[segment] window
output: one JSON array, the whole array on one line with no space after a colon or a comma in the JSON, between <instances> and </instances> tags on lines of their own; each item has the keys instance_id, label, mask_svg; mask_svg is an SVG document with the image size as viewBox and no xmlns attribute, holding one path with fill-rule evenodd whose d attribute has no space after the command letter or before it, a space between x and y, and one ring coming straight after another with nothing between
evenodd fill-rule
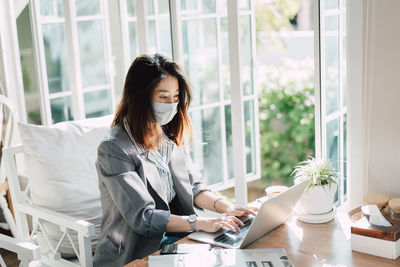
<instances>
[{"instance_id":1,"label":"window","mask_svg":"<svg viewBox=\"0 0 400 267\"><path fill-rule=\"evenodd\" d=\"M321 74L321 96L322 148L322 154L331 160L331 162L340 174L340 181L336 197L339 205L346 200L347 188L347 179L346 174L347 170L346 115L347 117L346 98L346 0L325 0L320 2L319 12L320 16L320 50L321 64L320 68Z\"/></svg>"},{"instance_id":2,"label":"window","mask_svg":"<svg viewBox=\"0 0 400 267\"><path fill-rule=\"evenodd\" d=\"M182 1L181 10L184 68L193 86L193 102L190 109L194 131L192 155L196 165L203 174L207 184L216 186L214 188L222 189L232 185L234 176L232 143L231 100L229 62L228 26L227 11L227 0L220 1ZM258 128L258 117L256 112L257 102L257 96L253 84L253 51L254 25L252 21L252 10L248 1L241 1L240 10L240 39L242 47L240 58L241 62L243 103L244 113L245 137L246 173L250 179L259 177L258 159L256 147L257 138L255 133Z\"/></svg>"},{"instance_id":3,"label":"window","mask_svg":"<svg viewBox=\"0 0 400 267\"><path fill-rule=\"evenodd\" d=\"M61 121L94 117L112 113L114 109L114 90L112 81L111 54L108 27L107 1L103 0L93 1L73 1L51 0L31 1L35 56L37 61L38 81L40 90L42 122L49 124Z\"/></svg>"},{"instance_id":4,"label":"window","mask_svg":"<svg viewBox=\"0 0 400 267\"><path fill-rule=\"evenodd\" d=\"M93 1L41 0L29 2L33 40L32 44L23 38L23 28L30 23L21 23L19 28L22 68L28 70L24 76L24 85L28 88L26 80L31 79L31 85L25 96L37 90L40 96L35 101L40 103L40 117L37 107L28 112L36 114L36 121L46 124L67 120L95 117L113 113L121 92L123 78L131 62L138 54L159 52L180 62L192 83L193 101L190 109L194 130L192 145L192 155L196 165L203 174L206 182L216 191L235 185L235 179L245 182L260 178L261 174L260 148L266 145L280 148L281 144L274 142L268 145L265 140L259 141L260 128L259 118L265 121L264 111L272 115L277 105L268 102L274 98L259 98L259 83L255 78L261 75L263 79L265 73L255 74L256 67L262 59L256 58L256 45L260 41L256 35L256 3L271 5L271 1L245 0L236 1L222 0L180 1L160 0L123 0L115 1L99 0ZM345 59L346 55L345 0L323 0L315 7L319 15L319 52L320 90L316 95L317 99L316 117L321 123L316 142L318 152L329 157L342 176L337 200L342 203L346 194L346 126ZM288 54L296 52L299 47L308 47L314 35L311 24L311 0L303 0L295 13L287 15L292 18L283 24L281 33L273 30L269 33L274 39L269 39L268 47L276 40L292 40ZM300 19L299 10L303 10L308 26L290 33L286 32L286 23L297 25ZM307 92L299 96L308 106L312 106L312 78L305 80ZM238 27L228 23L233 15L227 13L238 5ZM246 166L243 174L237 173L235 162L243 156ZM240 66L234 66L237 58L230 60L232 47L239 48ZM242 129L232 129L232 118L243 118ZM240 82L230 84L235 75L231 76L232 67L240 70ZM274 52L267 47L265 55L266 62L274 62ZM279 159L262 166L264 170L273 165L279 170ZM271 81L286 84L271 72L267 82ZM271 16L281 18L277 9L267 6ZM233 146L243 140L244 145L241 151L233 151ZM313 141L314 135L307 134L307 140L292 140L300 143ZM314 118L312 114L299 123L313 123ZM232 93L233 89L240 87L240 101L234 101L239 94ZM237 30L239 42L229 41ZM296 162L285 167L285 173L289 173ZM309 73L312 67L300 64L302 69ZM274 132L274 128L266 128L262 125L262 132ZM311 49L303 52L304 59L313 53ZM33 48L35 61L28 50ZM281 69L282 78L289 76ZM278 112L274 116L279 120L282 115ZM310 155L308 150L297 154ZM29 20L25 10L24 21ZM291 56L295 60L299 61L299 57ZM118 73L114 77L114 67ZM36 74L32 69L33 61ZM268 140L272 137L265 135Z\"/></svg>"}]
</instances>

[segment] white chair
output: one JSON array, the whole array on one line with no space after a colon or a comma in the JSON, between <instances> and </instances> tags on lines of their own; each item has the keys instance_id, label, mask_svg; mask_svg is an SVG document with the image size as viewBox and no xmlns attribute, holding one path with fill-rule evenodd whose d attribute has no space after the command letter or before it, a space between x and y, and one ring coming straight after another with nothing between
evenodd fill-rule
<instances>
[{"instance_id":1,"label":"white chair","mask_svg":"<svg viewBox=\"0 0 400 267\"><path fill-rule=\"evenodd\" d=\"M73 122L66 122L50 126L19 125L19 131L24 144L6 148L3 151L4 162L6 167L17 229L17 235L21 236L22 240L30 242L40 246L41 254L40 263L49 266L93 266L93 250L95 237L99 230L101 218L101 208L96 170L94 163L97 156L97 147L109 128L111 119L106 117ZM76 190L81 195L93 194L91 206L87 208L87 214L91 214L90 218L97 216L96 225L80 218L71 216L57 211L58 204L67 204L62 210L68 209L71 200L65 199ZM27 162L25 166L28 180L28 187L22 191L18 177L18 165L17 156L23 154L28 161L32 152L36 160L40 155L44 156L37 162L36 167L32 167L32 163ZM66 257L66 252L62 250L65 245L72 249L75 258ZM88 176L73 179L75 171L75 177L82 173ZM72 151L70 147L74 145L81 151ZM49 195L55 195L53 201L48 199ZM58 186L57 181L64 179L62 184ZM55 228L59 234L56 238L54 234ZM29 218L32 222L32 230L29 226ZM64 177L59 177L52 179L57 174ZM80 210L81 214L85 214L86 210ZM59 196L51 191L58 191ZM56 166L59 161L62 166ZM78 208L82 208L79 202ZM55 202L59 202L56 206Z\"/></svg>"},{"instance_id":2,"label":"white chair","mask_svg":"<svg viewBox=\"0 0 400 267\"><path fill-rule=\"evenodd\" d=\"M0 235L0 247L4 248L17 254L17 257L20 261L20 267L25 267L38 265L34 263L37 263L40 258L40 248L32 243L25 242L21 242L11 237L1 234ZM0 267L7 267L3 259L0 254Z\"/></svg>"},{"instance_id":3,"label":"white chair","mask_svg":"<svg viewBox=\"0 0 400 267\"><path fill-rule=\"evenodd\" d=\"M7 147L11 145L14 137L16 133L16 123L18 120L18 116L16 110L13 105L9 100L9 99L2 95L0 95L0 121L1 125L0 130L0 140L2 145L2 149ZM7 223L0 223L0 227L1 227L7 230L10 230L14 237L19 238L18 234L16 230L16 225L12 214L9 208L9 205L6 200L6 196L8 188L6 177L4 161L2 156L0 166L0 206L3 212L6 222Z\"/></svg>"}]
</instances>

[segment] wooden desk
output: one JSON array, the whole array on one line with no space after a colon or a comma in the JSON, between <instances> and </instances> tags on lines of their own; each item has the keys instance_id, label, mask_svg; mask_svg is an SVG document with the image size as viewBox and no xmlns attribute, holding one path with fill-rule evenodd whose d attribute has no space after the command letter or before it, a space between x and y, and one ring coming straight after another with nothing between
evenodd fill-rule
<instances>
[{"instance_id":1,"label":"wooden desk","mask_svg":"<svg viewBox=\"0 0 400 267\"><path fill-rule=\"evenodd\" d=\"M350 229L344 218L338 214L335 219L328 223L322 224L309 224L301 222L293 217L283 225L275 230L249 245L247 248L284 248L296 267L321 266L352 266L373 267L400 266L400 257L396 260L392 260L352 251L350 241L346 237ZM142 267L147 266L147 257L146 259L134 261L124 266L126 267ZM195 241L189 240L187 237L176 243L198 243ZM343 226L345 231L341 230Z\"/></svg>"}]
</instances>

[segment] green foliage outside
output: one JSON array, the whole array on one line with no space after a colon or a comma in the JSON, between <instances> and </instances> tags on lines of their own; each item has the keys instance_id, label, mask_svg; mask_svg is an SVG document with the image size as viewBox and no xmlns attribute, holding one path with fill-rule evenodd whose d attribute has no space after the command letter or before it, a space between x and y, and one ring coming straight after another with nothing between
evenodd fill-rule
<instances>
[{"instance_id":1,"label":"green foliage outside","mask_svg":"<svg viewBox=\"0 0 400 267\"><path fill-rule=\"evenodd\" d=\"M297 164L314 155L315 143L314 108L314 93L313 82L314 76L312 59L304 61L285 60L281 66L260 66L258 75L260 82L258 86L259 90L259 109L260 129L261 159L262 181L269 184L278 184L293 185L293 179L290 175Z\"/></svg>"},{"instance_id":2,"label":"green foliage outside","mask_svg":"<svg viewBox=\"0 0 400 267\"><path fill-rule=\"evenodd\" d=\"M283 43L278 35L274 35L273 32L292 31L294 28L290 21L295 18L301 7L302 0L271 0L267 1L263 0L255 0L255 13L257 38L258 50L263 49L261 43L262 43L260 34L261 32L266 33L269 43L277 49L280 50L285 49L284 41Z\"/></svg>"}]
</instances>

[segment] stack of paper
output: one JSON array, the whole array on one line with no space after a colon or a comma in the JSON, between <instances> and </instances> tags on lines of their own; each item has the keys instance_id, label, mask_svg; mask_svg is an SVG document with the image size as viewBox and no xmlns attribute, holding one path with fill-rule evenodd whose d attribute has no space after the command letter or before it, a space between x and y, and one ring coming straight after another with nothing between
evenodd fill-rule
<instances>
[{"instance_id":1,"label":"stack of paper","mask_svg":"<svg viewBox=\"0 0 400 267\"><path fill-rule=\"evenodd\" d=\"M199 253L151 256L149 258L149 267L181 267L186 266L190 267L197 266L205 267L212 266L232 266L255 267L294 267L293 263L291 262L284 249L229 249L215 248L209 251Z\"/></svg>"}]
</instances>

